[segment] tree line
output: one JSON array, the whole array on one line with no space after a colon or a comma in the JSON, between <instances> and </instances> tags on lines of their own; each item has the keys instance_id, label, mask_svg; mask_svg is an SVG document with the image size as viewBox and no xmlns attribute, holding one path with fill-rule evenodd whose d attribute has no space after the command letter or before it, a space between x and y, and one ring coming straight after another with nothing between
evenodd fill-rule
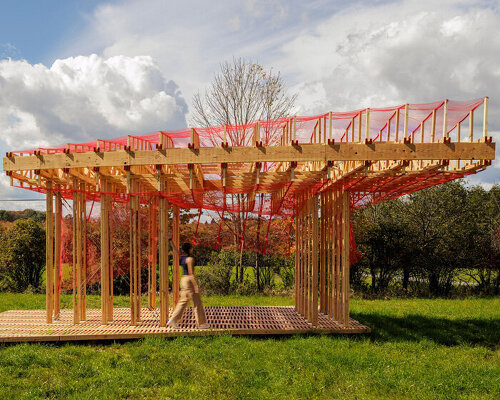
<instances>
[{"instance_id":1,"label":"tree line","mask_svg":"<svg viewBox=\"0 0 500 400\"><path fill-rule=\"evenodd\" d=\"M494 295L500 294L500 185L487 190L479 186L468 187L461 182L451 182L417 192L389 202L374 204L353 211L352 222L360 260L351 267L351 286L355 292L369 296L376 295L448 296L462 293ZM269 246L265 255L253 251L258 244L252 242L252 233L256 228L256 221L249 221L245 248L242 250L228 238L222 249L213 249L214 234L219 225L213 221L195 225L196 218L186 210L182 219L181 239L192 240L196 229L198 246L195 251L200 282L206 293L227 294L231 293L292 292L294 283L294 263L293 250L283 232L288 227L276 225L277 229L269 239ZM7 214L0 212L0 290L23 291L28 290L43 291L43 277L45 266L45 231L43 225L44 213L27 210L13 222L1 218ZM114 244L117 256L115 261L121 270L126 270L128 262L128 244L127 217L115 220ZM93 263L98 263L100 237L98 220L89 225L88 240L89 246L93 244ZM128 283L125 275L115 277L115 293L128 293ZM147 231L143 230L144 260L147 259ZM71 234L68 235L67 252L71 251ZM95 284L92 289L97 292L99 285ZM290 236L293 244L293 229Z\"/></svg>"}]
</instances>

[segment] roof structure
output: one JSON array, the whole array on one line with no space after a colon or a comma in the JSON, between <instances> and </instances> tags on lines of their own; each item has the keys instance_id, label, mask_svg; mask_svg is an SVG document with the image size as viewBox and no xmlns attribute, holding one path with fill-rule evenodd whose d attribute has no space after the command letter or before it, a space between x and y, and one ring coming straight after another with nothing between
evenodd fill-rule
<instances>
[{"instance_id":1,"label":"roof structure","mask_svg":"<svg viewBox=\"0 0 500 400\"><path fill-rule=\"evenodd\" d=\"M130 135L112 139L100 139L85 143L69 143L62 146L9 152L3 162L4 169L10 177L12 185L44 193L50 180L52 189L71 199L73 190L85 190L88 199L99 200L102 179L107 181L106 192L112 194L113 200L126 202L130 196L162 196L180 207L242 213L291 217L297 214L296 194L306 192L313 193L342 189L351 192L352 205L356 206L392 199L414 191L481 171L490 164L495 155L495 145L487 135L487 113L488 97L469 101L446 100L422 104L406 104L382 108L370 108L344 112L333 112L307 117L294 117L255 122L239 126L229 125L171 131L162 131L140 136ZM160 190L160 175L165 177L165 188ZM482 106L484 112L477 118L477 109Z\"/></svg>"}]
</instances>

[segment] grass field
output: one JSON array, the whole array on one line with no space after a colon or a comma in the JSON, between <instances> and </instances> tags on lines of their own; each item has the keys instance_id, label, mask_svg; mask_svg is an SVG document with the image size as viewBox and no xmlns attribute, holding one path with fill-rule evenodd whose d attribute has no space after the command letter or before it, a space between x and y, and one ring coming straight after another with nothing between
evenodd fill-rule
<instances>
[{"instance_id":1,"label":"grass field","mask_svg":"<svg viewBox=\"0 0 500 400\"><path fill-rule=\"evenodd\" d=\"M387 300L352 300L352 316L372 328L373 334L364 337L320 336L301 336L273 338L235 337L224 336L199 338L151 339L126 343L53 345L29 344L0 346L0 398L12 399L57 398L84 399L157 399L162 398L195 399L309 399L313 398L372 399L500 399L500 298L452 300L435 299ZM227 297L205 297L205 305L291 305L293 299L285 297ZM44 307L44 296L0 294L0 312L9 309L35 309ZM99 306L99 297L89 296L89 306ZM128 305L128 298L116 298L116 305ZM63 304L69 304L70 296L63 296Z\"/></svg>"}]
</instances>

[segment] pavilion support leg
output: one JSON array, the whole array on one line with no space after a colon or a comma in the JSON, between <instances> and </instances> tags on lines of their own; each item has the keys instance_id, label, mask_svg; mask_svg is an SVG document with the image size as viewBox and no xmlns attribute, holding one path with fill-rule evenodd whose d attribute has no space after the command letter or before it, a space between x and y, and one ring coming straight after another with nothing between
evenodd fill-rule
<instances>
[{"instance_id":1,"label":"pavilion support leg","mask_svg":"<svg viewBox=\"0 0 500 400\"><path fill-rule=\"evenodd\" d=\"M165 327L169 316L169 279L168 260L169 236L170 238L168 220L168 202L166 198L160 196L159 201L159 262L160 278L159 276L160 284L160 326ZM165 190L165 178L160 175L160 191L162 194Z\"/></svg>"},{"instance_id":2,"label":"pavilion support leg","mask_svg":"<svg viewBox=\"0 0 500 400\"><path fill-rule=\"evenodd\" d=\"M173 308L176 307L179 300L179 282L180 278L179 263L180 238L179 227L179 221L180 211L178 205L173 205L172 236L173 246L175 246L177 250L173 255L173 267L172 298Z\"/></svg>"},{"instance_id":3,"label":"pavilion support leg","mask_svg":"<svg viewBox=\"0 0 500 400\"><path fill-rule=\"evenodd\" d=\"M109 308L108 304L109 298L109 227L107 219L108 204L106 192L107 189L106 180L101 176L101 196L100 200L101 214L101 296L102 324L106 325L109 320L108 314Z\"/></svg>"},{"instance_id":4,"label":"pavilion support leg","mask_svg":"<svg viewBox=\"0 0 500 400\"><path fill-rule=\"evenodd\" d=\"M138 196L130 196L130 293L131 315L131 324L136 326L140 319L140 309L141 301L140 274L141 261L140 252L140 218L139 214L140 206L140 200ZM131 185L132 189L135 189L135 182L132 180Z\"/></svg>"},{"instance_id":5,"label":"pavilion support leg","mask_svg":"<svg viewBox=\"0 0 500 400\"><path fill-rule=\"evenodd\" d=\"M82 182L80 185L81 192L79 193L80 199L79 211L80 233L80 241L79 245L80 251L81 280L80 290L81 292L80 313L80 319L85 322L86 318L86 294L87 272L87 261L86 252L87 248L86 244L86 204L85 183Z\"/></svg>"},{"instance_id":6,"label":"pavilion support leg","mask_svg":"<svg viewBox=\"0 0 500 400\"><path fill-rule=\"evenodd\" d=\"M54 288L54 319L59 319L60 315L60 295L61 273L61 241L62 207L62 200L61 195L58 190L55 196L55 221L54 260L55 277Z\"/></svg>"},{"instance_id":7,"label":"pavilion support leg","mask_svg":"<svg viewBox=\"0 0 500 400\"><path fill-rule=\"evenodd\" d=\"M297 237L296 256L296 310L310 323L314 326L317 326L318 320L318 288L319 266L318 252L319 246L318 202L318 198L309 194L303 194L296 197L297 204L300 210L296 219L296 233Z\"/></svg>"},{"instance_id":8,"label":"pavilion support leg","mask_svg":"<svg viewBox=\"0 0 500 400\"><path fill-rule=\"evenodd\" d=\"M78 191L74 190L73 193L72 215L73 219L73 232L72 251L73 255L72 259L73 263L72 268L73 310L73 323L77 325L80 321L80 304L79 297L81 280L80 269L78 262L78 248L79 222L78 224L79 215L78 211L79 207ZM78 188L78 181L75 177L73 180L73 188Z\"/></svg>"},{"instance_id":9,"label":"pavilion support leg","mask_svg":"<svg viewBox=\"0 0 500 400\"><path fill-rule=\"evenodd\" d=\"M107 237L108 245L108 307L107 317L109 322L113 321L113 280L114 276L113 259L113 222L112 224L113 206L111 196L107 194L107 201L108 203L106 209L106 220L108 228L108 239Z\"/></svg>"},{"instance_id":10,"label":"pavilion support leg","mask_svg":"<svg viewBox=\"0 0 500 400\"><path fill-rule=\"evenodd\" d=\"M149 206L148 220L149 224L148 235L148 306L150 310L154 310L156 307L156 281L157 259L157 240L158 226L157 222L158 218L157 213L157 199L154 199Z\"/></svg>"},{"instance_id":11,"label":"pavilion support leg","mask_svg":"<svg viewBox=\"0 0 500 400\"><path fill-rule=\"evenodd\" d=\"M53 199L52 182L47 181L46 206L46 323L52 323L53 307L54 277L53 258L54 240L53 227L54 229L53 210Z\"/></svg>"},{"instance_id":12,"label":"pavilion support leg","mask_svg":"<svg viewBox=\"0 0 500 400\"><path fill-rule=\"evenodd\" d=\"M318 198L315 194L311 199L311 217L312 221L311 225L312 231L311 249L312 255L311 259L312 263L311 268L311 322L313 326L317 326L318 322L318 274L319 262L318 258L319 246L318 211Z\"/></svg>"},{"instance_id":13,"label":"pavilion support leg","mask_svg":"<svg viewBox=\"0 0 500 400\"><path fill-rule=\"evenodd\" d=\"M349 306L350 284L350 210L350 195L348 191L343 191L342 194L342 304L343 308L342 313L342 322L344 326L349 326Z\"/></svg>"},{"instance_id":14,"label":"pavilion support leg","mask_svg":"<svg viewBox=\"0 0 500 400\"><path fill-rule=\"evenodd\" d=\"M341 284L341 260L340 256L341 252L341 229L340 213L341 209L340 204L340 193L335 191L334 196L334 214L335 236L335 295L334 308L335 306L334 320L339 321L341 317Z\"/></svg>"}]
</instances>

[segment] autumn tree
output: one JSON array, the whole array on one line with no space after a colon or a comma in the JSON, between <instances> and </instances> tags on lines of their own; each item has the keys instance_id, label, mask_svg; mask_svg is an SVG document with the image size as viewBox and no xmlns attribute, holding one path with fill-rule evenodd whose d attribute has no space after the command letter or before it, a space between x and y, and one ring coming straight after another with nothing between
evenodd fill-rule
<instances>
[{"instance_id":1,"label":"autumn tree","mask_svg":"<svg viewBox=\"0 0 500 400\"><path fill-rule=\"evenodd\" d=\"M203 94L197 93L193 99L193 110L192 125L202 127L228 124L233 125L244 125L259 120L275 119L290 116L296 99L296 95L290 95L280 74L271 69L267 70L259 64L243 58L233 58L233 60L222 63L219 72L215 74L213 80ZM239 247L240 238L245 242L244 233L244 216L240 213L232 214L232 220L235 246ZM236 130L231 133L231 144L239 146L248 145L251 139L245 130ZM261 134L261 138L265 146L274 143L280 134L280 130L276 128L266 128ZM239 204L244 204L243 195L232 195ZM240 255L240 262L239 281L243 281L243 269ZM257 224L261 224L261 219L259 215Z\"/></svg>"}]
</instances>

